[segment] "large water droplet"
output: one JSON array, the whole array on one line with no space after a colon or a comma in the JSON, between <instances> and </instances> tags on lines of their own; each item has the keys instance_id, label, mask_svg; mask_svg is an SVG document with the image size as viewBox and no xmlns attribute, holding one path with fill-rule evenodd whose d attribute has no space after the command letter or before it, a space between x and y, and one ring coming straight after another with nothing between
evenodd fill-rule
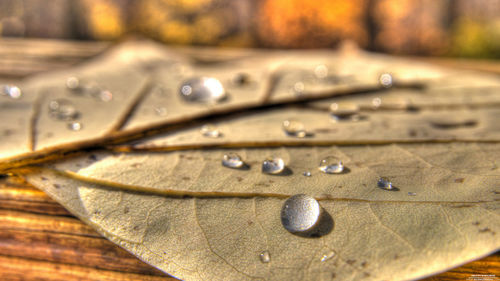
<instances>
[{"instance_id":1,"label":"large water droplet","mask_svg":"<svg viewBox=\"0 0 500 281\"><path fill-rule=\"evenodd\" d=\"M345 103L332 103L330 106L330 112L333 119L333 120L338 121L355 121L359 120L359 105L358 105L354 103L347 102L343 102Z\"/></svg>"},{"instance_id":2,"label":"large water droplet","mask_svg":"<svg viewBox=\"0 0 500 281\"><path fill-rule=\"evenodd\" d=\"M215 78L207 77L196 77L188 80L183 83L180 88L180 93L183 98L188 101L193 102L209 103L216 102L220 101L226 97L226 92L223 86L219 80Z\"/></svg>"},{"instance_id":3,"label":"large water droplet","mask_svg":"<svg viewBox=\"0 0 500 281\"><path fill-rule=\"evenodd\" d=\"M281 211L281 218L282 224L288 232L297 233L306 232L313 229L319 221L321 211L320 206L317 200L310 196L303 194L300 194L292 196L285 201Z\"/></svg>"},{"instance_id":4,"label":"large water droplet","mask_svg":"<svg viewBox=\"0 0 500 281\"><path fill-rule=\"evenodd\" d=\"M83 125L79 122L71 122L73 123L68 123L68 129L72 130L73 131L80 131L83 127Z\"/></svg>"},{"instance_id":5,"label":"large water droplet","mask_svg":"<svg viewBox=\"0 0 500 281\"><path fill-rule=\"evenodd\" d=\"M302 138L306 136L307 134L305 130L305 127L303 123L294 119L288 119L283 122L283 128L287 135Z\"/></svg>"},{"instance_id":6,"label":"large water droplet","mask_svg":"<svg viewBox=\"0 0 500 281\"><path fill-rule=\"evenodd\" d=\"M334 257L336 253L333 250L329 250L323 254L320 260L321 262L325 262L325 261L329 260Z\"/></svg>"},{"instance_id":7,"label":"large water droplet","mask_svg":"<svg viewBox=\"0 0 500 281\"><path fill-rule=\"evenodd\" d=\"M382 177L378 180L377 185L378 187L385 190L392 190L395 188L392 186L392 182L387 179L387 178Z\"/></svg>"},{"instance_id":8,"label":"large water droplet","mask_svg":"<svg viewBox=\"0 0 500 281\"><path fill-rule=\"evenodd\" d=\"M284 170L285 166L283 159L276 157L270 157L263 161L262 166L262 171L263 173L272 174L278 174L282 172Z\"/></svg>"},{"instance_id":9,"label":"large water droplet","mask_svg":"<svg viewBox=\"0 0 500 281\"><path fill-rule=\"evenodd\" d=\"M223 156L222 165L226 167L233 168L239 168L243 167L245 163L244 163L239 155L235 153L228 153Z\"/></svg>"},{"instance_id":10,"label":"large water droplet","mask_svg":"<svg viewBox=\"0 0 500 281\"><path fill-rule=\"evenodd\" d=\"M18 99L22 97L22 92L20 88L14 85L3 85L2 90L0 93L13 99Z\"/></svg>"},{"instance_id":11,"label":"large water droplet","mask_svg":"<svg viewBox=\"0 0 500 281\"><path fill-rule=\"evenodd\" d=\"M200 130L200 132L203 136L211 138L218 138L222 136L222 134L215 126L208 124L207 125L203 125Z\"/></svg>"},{"instance_id":12,"label":"large water droplet","mask_svg":"<svg viewBox=\"0 0 500 281\"><path fill-rule=\"evenodd\" d=\"M388 73L385 73L380 75L379 80L380 85L385 88L391 88L393 85L393 79L392 75Z\"/></svg>"},{"instance_id":13,"label":"large water droplet","mask_svg":"<svg viewBox=\"0 0 500 281\"><path fill-rule=\"evenodd\" d=\"M342 173L344 170L344 166L342 162L339 158L332 156L328 156L321 160L318 168L321 171L328 174L335 174Z\"/></svg>"},{"instance_id":14,"label":"large water droplet","mask_svg":"<svg viewBox=\"0 0 500 281\"><path fill-rule=\"evenodd\" d=\"M71 101L63 99L56 99L58 100L53 100L49 102L49 108L50 116L58 120L71 121L76 119L79 117L79 113Z\"/></svg>"},{"instance_id":15,"label":"large water droplet","mask_svg":"<svg viewBox=\"0 0 500 281\"><path fill-rule=\"evenodd\" d=\"M269 263L271 259L269 251L266 250L266 251L261 252L259 255L259 257L262 263Z\"/></svg>"}]
</instances>

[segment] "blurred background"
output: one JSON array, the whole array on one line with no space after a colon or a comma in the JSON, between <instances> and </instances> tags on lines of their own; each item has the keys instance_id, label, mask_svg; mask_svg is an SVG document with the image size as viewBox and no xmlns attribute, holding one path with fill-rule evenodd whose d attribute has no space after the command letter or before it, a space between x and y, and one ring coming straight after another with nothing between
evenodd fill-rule
<instances>
[{"instance_id":1,"label":"blurred background","mask_svg":"<svg viewBox=\"0 0 500 281\"><path fill-rule=\"evenodd\" d=\"M289 0L50 0L0 0L0 33L2 37L58 38L80 40L118 40L132 34L145 36L168 44L266 48L333 48L345 40L355 41L359 46L369 50L394 54L486 58L500 58L500 0L331 0L327 1Z\"/></svg>"}]
</instances>

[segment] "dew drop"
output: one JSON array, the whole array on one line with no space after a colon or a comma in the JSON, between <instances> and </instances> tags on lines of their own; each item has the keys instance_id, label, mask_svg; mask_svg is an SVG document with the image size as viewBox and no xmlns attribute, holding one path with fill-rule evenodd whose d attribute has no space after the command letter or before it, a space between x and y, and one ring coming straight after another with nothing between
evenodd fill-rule
<instances>
[{"instance_id":1,"label":"dew drop","mask_svg":"<svg viewBox=\"0 0 500 281\"><path fill-rule=\"evenodd\" d=\"M269 263L271 259L269 251L266 250L266 251L261 252L259 255L260 261L263 263Z\"/></svg>"},{"instance_id":2,"label":"dew drop","mask_svg":"<svg viewBox=\"0 0 500 281\"><path fill-rule=\"evenodd\" d=\"M385 73L380 75L379 80L380 85L385 88L391 88L393 85L393 79L392 75L388 73Z\"/></svg>"},{"instance_id":3,"label":"dew drop","mask_svg":"<svg viewBox=\"0 0 500 281\"><path fill-rule=\"evenodd\" d=\"M111 91L107 90L101 90L103 91L99 91L99 93L97 97L102 101L107 102L111 101L113 99L113 95Z\"/></svg>"},{"instance_id":4,"label":"dew drop","mask_svg":"<svg viewBox=\"0 0 500 281\"><path fill-rule=\"evenodd\" d=\"M285 201L281 211L281 221L284 228L290 232L295 233L300 233L306 232L313 229L316 225L319 220L321 211L320 206L317 200L310 196L303 194L298 194L289 198Z\"/></svg>"},{"instance_id":5,"label":"dew drop","mask_svg":"<svg viewBox=\"0 0 500 281\"><path fill-rule=\"evenodd\" d=\"M156 115L161 116L166 116L167 114L167 109L164 107L155 107L154 110L156 114Z\"/></svg>"},{"instance_id":6,"label":"dew drop","mask_svg":"<svg viewBox=\"0 0 500 281\"><path fill-rule=\"evenodd\" d=\"M58 120L71 121L76 119L79 117L79 113L71 101L63 99L59 99L55 100L51 100L49 103L49 108L50 116Z\"/></svg>"},{"instance_id":7,"label":"dew drop","mask_svg":"<svg viewBox=\"0 0 500 281\"><path fill-rule=\"evenodd\" d=\"M323 79L327 77L328 75L328 67L326 65L322 64L317 66L316 66L314 70L314 75L319 79Z\"/></svg>"},{"instance_id":8,"label":"dew drop","mask_svg":"<svg viewBox=\"0 0 500 281\"><path fill-rule=\"evenodd\" d=\"M328 156L321 160L318 168L321 171L328 174L338 174L343 172L344 170L344 166L342 162L339 158L332 156Z\"/></svg>"},{"instance_id":9,"label":"dew drop","mask_svg":"<svg viewBox=\"0 0 500 281\"><path fill-rule=\"evenodd\" d=\"M301 138L305 137L307 134L305 130L305 127L303 123L294 119L288 119L283 122L283 128L287 135Z\"/></svg>"},{"instance_id":10,"label":"dew drop","mask_svg":"<svg viewBox=\"0 0 500 281\"><path fill-rule=\"evenodd\" d=\"M284 170L285 166L284 162L282 158L274 157L268 157L267 159L263 161L262 166L262 172L268 174L278 174L282 172Z\"/></svg>"},{"instance_id":11,"label":"dew drop","mask_svg":"<svg viewBox=\"0 0 500 281\"><path fill-rule=\"evenodd\" d=\"M20 88L14 85L3 85L3 88L1 92L0 93L13 99L18 99L22 97L22 92Z\"/></svg>"},{"instance_id":12,"label":"dew drop","mask_svg":"<svg viewBox=\"0 0 500 281\"><path fill-rule=\"evenodd\" d=\"M304 173L303 171L303 176L310 177L311 176L311 172L309 171L305 171Z\"/></svg>"},{"instance_id":13,"label":"dew drop","mask_svg":"<svg viewBox=\"0 0 500 281\"><path fill-rule=\"evenodd\" d=\"M208 124L207 125L203 125L200 130L200 132L204 137L213 138L217 138L222 137L222 134L215 126Z\"/></svg>"},{"instance_id":14,"label":"dew drop","mask_svg":"<svg viewBox=\"0 0 500 281\"><path fill-rule=\"evenodd\" d=\"M355 121L359 120L359 105L358 105L354 103L344 102L346 103L332 103L330 106L330 112L333 120L336 121Z\"/></svg>"},{"instance_id":15,"label":"dew drop","mask_svg":"<svg viewBox=\"0 0 500 281\"><path fill-rule=\"evenodd\" d=\"M320 260L321 262L325 262L329 260L334 257L336 253L332 250L329 250L323 254Z\"/></svg>"},{"instance_id":16,"label":"dew drop","mask_svg":"<svg viewBox=\"0 0 500 281\"><path fill-rule=\"evenodd\" d=\"M239 155L235 153L228 153L223 156L222 165L226 167L233 168L239 168L243 167L245 163L244 163Z\"/></svg>"},{"instance_id":17,"label":"dew drop","mask_svg":"<svg viewBox=\"0 0 500 281\"><path fill-rule=\"evenodd\" d=\"M373 98L372 101L372 105L374 109L378 109L381 106L382 102L381 98L377 97L378 98Z\"/></svg>"},{"instance_id":18,"label":"dew drop","mask_svg":"<svg viewBox=\"0 0 500 281\"><path fill-rule=\"evenodd\" d=\"M385 190L392 190L395 188L392 186L392 182L387 179L387 178L382 177L378 180L377 185L378 187Z\"/></svg>"},{"instance_id":19,"label":"dew drop","mask_svg":"<svg viewBox=\"0 0 500 281\"><path fill-rule=\"evenodd\" d=\"M80 89L80 82L78 78L76 77L68 77L66 81L66 87L71 90L75 90Z\"/></svg>"},{"instance_id":20,"label":"dew drop","mask_svg":"<svg viewBox=\"0 0 500 281\"><path fill-rule=\"evenodd\" d=\"M293 89L293 92L297 95L302 95L305 89L305 86L303 82L296 82L293 86L292 91Z\"/></svg>"},{"instance_id":21,"label":"dew drop","mask_svg":"<svg viewBox=\"0 0 500 281\"><path fill-rule=\"evenodd\" d=\"M68 123L68 129L72 130L73 131L80 131L83 127L83 125L79 122L71 122L73 123Z\"/></svg>"},{"instance_id":22,"label":"dew drop","mask_svg":"<svg viewBox=\"0 0 500 281\"><path fill-rule=\"evenodd\" d=\"M219 80L215 78L209 77L195 77L197 78L192 78L183 82L180 88L180 95L187 101L193 102L208 103L218 102L226 97L226 92L223 86Z\"/></svg>"},{"instance_id":23,"label":"dew drop","mask_svg":"<svg viewBox=\"0 0 500 281\"><path fill-rule=\"evenodd\" d=\"M408 195L411 196L415 196L418 194L414 192L408 192Z\"/></svg>"}]
</instances>

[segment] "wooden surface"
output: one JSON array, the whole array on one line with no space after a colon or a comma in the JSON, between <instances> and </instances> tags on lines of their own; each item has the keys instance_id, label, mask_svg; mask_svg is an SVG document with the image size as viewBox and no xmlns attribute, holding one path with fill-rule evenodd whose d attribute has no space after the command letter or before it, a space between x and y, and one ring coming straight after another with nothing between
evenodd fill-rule
<instances>
[{"instance_id":1,"label":"wooden surface","mask_svg":"<svg viewBox=\"0 0 500 281\"><path fill-rule=\"evenodd\" d=\"M42 192L27 184L21 179L13 177L0 178L0 280L39 280L43 281L62 280L70 281L77 280L138 280L176 280L144 263L116 245L103 238L97 233L67 212L63 207ZM108 47L108 43L92 43L33 40L14 40L0 40L0 81L15 81L29 74L67 67L100 53ZM500 252L449 271L426 279L426 281L449 280L480 280L478 279L469 279L478 274L493 274L500 278ZM424 59L435 63L469 69L500 73L500 62L455 61L446 59Z\"/></svg>"}]
</instances>

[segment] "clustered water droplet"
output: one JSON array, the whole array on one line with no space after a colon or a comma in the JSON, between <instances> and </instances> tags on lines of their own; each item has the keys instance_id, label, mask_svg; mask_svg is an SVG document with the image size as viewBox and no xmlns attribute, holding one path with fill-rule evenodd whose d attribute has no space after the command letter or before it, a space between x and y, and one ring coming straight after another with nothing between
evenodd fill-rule
<instances>
[{"instance_id":1,"label":"clustered water droplet","mask_svg":"<svg viewBox=\"0 0 500 281\"><path fill-rule=\"evenodd\" d=\"M331 116L334 121L358 121L359 119L359 111L360 109L358 104L347 102L342 103L338 102L340 103L332 103L330 106L330 110Z\"/></svg>"},{"instance_id":2,"label":"clustered water droplet","mask_svg":"<svg viewBox=\"0 0 500 281\"><path fill-rule=\"evenodd\" d=\"M223 156L222 165L226 167L233 168L240 168L244 166L245 164L241 157L238 154L234 153L228 153Z\"/></svg>"},{"instance_id":3,"label":"clustered water droplet","mask_svg":"<svg viewBox=\"0 0 500 281\"><path fill-rule=\"evenodd\" d=\"M307 136L307 131L306 133L305 127L303 123L297 120L293 119L288 119L284 121L282 125L285 132L288 136L292 136L296 137L303 138Z\"/></svg>"},{"instance_id":4,"label":"clustered water droplet","mask_svg":"<svg viewBox=\"0 0 500 281\"><path fill-rule=\"evenodd\" d=\"M287 230L292 233L302 233L307 232L314 229L320 218L321 210L319 203L317 200L310 196L305 194L297 194L287 199L284 203L281 212L281 218L282 224L285 228Z\"/></svg>"},{"instance_id":5,"label":"clustered water droplet","mask_svg":"<svg viewBox=\"0 0 500 281\"><path fill-rule=\"evenodd\" d=\"M197 77L186 80L182 83L180 87L179 93L185 100L190 102L209 103L219 102L223 100L226 96L226 92L222 84L218 79L210 77Z\"/></svg>"},{"instance_id":6,"label":"clustered water droplet","mask_svg":"<svg viewBox=\"0 0 500 281\"><path fill-rule=\"evenodd\" d=\"M334 257L336 253L332 250L329 250L323 254L320 260L321 262L325 262L329 260Z\"/></svg>"},{"instance_id":7,"label":"clustered water droplet","mask_svg":"<svg viewBox=\"0 0 500 281\"><path fill-rule=\"evenodd\" d=\"M285 165L283 159L278 157L269 157L263 161L262 166L262 172L268 174L277 174L281 173L285 169Z\"/></svg>"},{"instance_id":8,"label":"clustered water droplet","mask_svg":"<svg viewBox=\"0 0 500 281\"><path fill-rule=\"evenodd\" d=\"M48 105L49 109L50 116L55 119L57 120L66 121L71 121L76 119L79 117L79 113L74 105L71 101L64 99L54 99L56 100L51 100Z\"/></svg>"},{"instance_id":9,"label":"clustered water droplet","mask_svg":"<svg viewBox=\"0 0 500 281\"><path fill-rule=\"evenodd\" d=\"M2 85L2 88L0 92L0 95L6 96L13 99L19 99L22 97L22 93L21 89L17 86L13 85Z\"/></svg>"},{"instance_id":10,"label":"clustered water droplet","mask_svg":"<svg viewBox=\"0 0 500 281\"><path fill-rule=\"evenodd\" d=\"M261 252L259 255L260 261L263 263L269 263L271 259L271 257L269 251L266 250L266 251Z\"/></svg>"},{"instance_id":11,"label":"clustered water droplet","mask_svg":"<svg viewBox=\"0 0 500 281\"><path fill-rule=\"evenodd\" d=\"M378 187L385 190L393 190L394 188L391 181L384 177L382 177L378 180L377 185Z\"/></svg>"},{"instance_id":12,"label":"clustered water droplet","mask_svg":"<svg viewBox=\"0 0 500 281\"><path fill-rule=\"evenodd\" d=\"M379 80L380 85L385 88L391 88L393 85L393 78L391 74L387 73L384 73L380 75Z\"/></svg>"},{"instance_id":13,"label":"clustered water droplet","mask_svg":"<svg viewBox=\"0 0 500 281\"><path fill-rule=\"evenodd\" d=\"M344 166L341 160L338 158L334 156L328 156L321 160L318 168L321 171L328 174L338 174L343 172L344 170Z\"/></svg>"},{"instance_id":14,"label":"clustered water droplet","mask_svg":"<svg viewBox=\"0 0 500 281\"><path fill-rule=\"evenodd\" d=\"M206 124L208 125L203 125L200 130L200 132L204 137L213 138L217 138L222 137L222 133L214 126L210 124Z\"/></svg>"}]
</instances>

